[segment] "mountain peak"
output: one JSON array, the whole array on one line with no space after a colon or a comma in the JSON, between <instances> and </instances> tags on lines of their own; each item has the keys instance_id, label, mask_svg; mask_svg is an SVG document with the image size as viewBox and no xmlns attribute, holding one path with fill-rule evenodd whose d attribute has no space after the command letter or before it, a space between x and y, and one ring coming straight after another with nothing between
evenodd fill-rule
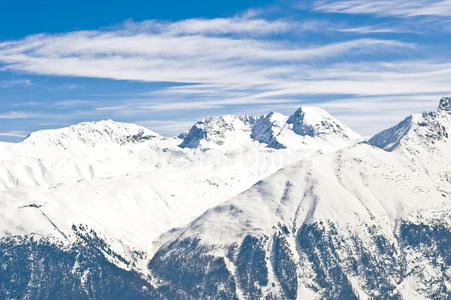
<instances>
[{"instance_id":1,"label":"mountain peak","mask_svg":"<svg viewBox=\"0 0 451 300\"><path fill-rule=\"evenodd\" d=\"M290 116L287 122L289 124L293 124L293 130L296 134L301 135L315 136L317 132L315 129L319 128L319 125L326 124L326 120L334 119L328 113L321 109L316 107L300 107Z\"/></svg>"},{"instance_id":2,"label":"mountain peak","mask_svg":"<svg viewBox=\"0 0 451 300\"><path fill-rule=\"evenodd\" d=\"M135 124L118 122L111 120L100 120L102 121L88 122L84 122L68 127L58 129L42 130L30 134L24 141L25 143L38 144L43 144L59 146L65 148L81 142L81 144L93 146L100 144L113 143L121 144L133 142L138 142L159 136L158 134L146 128Z\"/></svg>"},{"instance_id":3,"label":"mountain peak","mask_svg":"<svg viewBox=\"0 0 451 300\"><path fill-rule=\"evenodd\" d=\"M445 114L440 114L440 112L451 112L451 97L443 97L440 101L437 112L433 112L418 114L414 114L408 117L396 125L380 132L372 137L369 141L371 145L388 151L392 151L402 145L408 148L416 148L421 145L425 147L429 150L436 146L438 142L447 140L450 129L448 116Z\"/></svg>"},{"instance_id":4,"label":"mountain peak","mask_svg":"<svg viewBox=\"0 0 451 300\"><path fill-rule=\"evenodd\" d=\"M276 144L272 144L274 137L278 134L285 124L288 118L288 117L282 114L275 112L271 112L258 120L252 130L251 138L261 143L268 144L269 147L278 148Z\"/></svg>"},{"instance_id":5,"label":"mountain peak","mask_svg":"<svg viewBox=\"0 0 451 300\"><path fill-rule=\"evenodd\" d=\"M287 124L290 124L291 128L297 135L314 137L319 136L338 136L347 139L356 140L360 139L360 136L328 113L324 110L318 107L302 106L295 111L287 120Z\"/></svg>"},{"instance_id":6,"label":"mountain peak","mask_svg":"<svg viewBox=\"0 0 451 300\"><path fill-rule=\"evenodd\" d=\"M241 139L245 136L249 136L251 130L251 126L262 116L254 116L246 115L242 116L228 115L222 115L220 116L208 117L195 123L184 137L180 147L185 148L196 148L198 147L213 148L224 145L228 142L237 142L237 139Z\"/></svg>"},{"instance_id":7,"label":"mountain peak","mask_svg":"<svg viewBox=\"0 0 451 300\"><path fill-rule=\"evenodd\" d=\"M441 98L440 103L439 101L438 111L444 111L451 112L451 96L449 96Z\"/></svg>"},{"instance_id":8,"label":"mountain peak","mask_svg":"<svg viewBox=\"0 0 451 300\"><path fill-rule=\"evenodd\" d=\"M344 143L355 142L362 138L356 133L322 109L315 107L300 107L289 117L276 112L271 112L265 115L257 115L251 116L247 115L241 116L228 115L206 118L194 124L187 134L183 135L183 141L179 146L183 148L214 148L227 144L227 147L235 147L247 143L251 143L256 141L263 144L270 148L304 147L306 141L304 141L305 137L318 138L330 141L333 139L343 141Z\"/></svg>"}]
</instances>

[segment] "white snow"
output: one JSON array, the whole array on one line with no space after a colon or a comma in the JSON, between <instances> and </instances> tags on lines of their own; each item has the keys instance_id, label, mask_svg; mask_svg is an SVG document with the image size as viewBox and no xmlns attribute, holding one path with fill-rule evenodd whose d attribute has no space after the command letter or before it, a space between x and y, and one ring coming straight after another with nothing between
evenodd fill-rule
<instances>
[{"instance_id":1,"label":"white snow","mask_svg":"<svg viewBox=\"0 0 451 300\"><path fill-rule=\"evenodd\" d=\"M384 143L374 143L377 147L364 142L326 154L318 153L286 167L256 184L247 191L224 203L209 210L195 221L175 234L182 238L186 236L200 236L211 244L230 244L240 240L246 235L272 232L274 226L278 224L294 224L298 229L302 224L317 220L331 220L343 226L374 223L374 218L389 236L393 233L398 219L419 219L436 218L447 216L445 225L451 227L450 213L448 209L451 198L451 161L448 156L451 151L451 144L446 133L451 131L451 112L440 110L430 114L417 114L409 117L408 127L399 134L398 128L404 126L405 121L396 126L381 133L385 137L392 133L398 135L396 147L391 146L387 148ZM369 143L378 139L376 135Z\"/></svg>"},{"instance_id":2,"label":"white snow","mask_svg":"<svg viewBox=\"0 0 451 300\"><path fill-rule=\"evenodd\" d=\"M34 132L20 144L0 143L0 236L33 233L67 242L74 240L72 225L82 224L94 230L110 244L113 250L127 258L134 249L145 251L148 260L156 249L175 239L198 237L219 248L241 240L247 234L270 233L279 223L298 228L303 224L320 220L332 220L340 226L358 230L362 224L375 224L388 236L392 236L401 218L415 221L441 219L451 228L449 205L451 198L451 144L448 137L451 132L450 98L443 98L436 112L412 115L396 126L380 133L364 144L360 136L319 108L302 107L289 117L274 112L264 116L223 116L207 118L198 122L187 132L179 137L167 138L140 126L110 121L83 123L66 128ZM399 285L406 297L418 297L410 279ZM300 284L301 295L314 295L313 291ZM138 271L145 272L146 263L138 262Z\"/></svg>"},{"instance_id":3,"label":"white snow","mask_svg":"<svg viewBox=\"0 0 451 300\"><path fill-rule=\"evenodd\" d=\"M170 232L162 236L156 244L163 248L171 242L195 238L208 245L205 249L210 249L211 253L240 243L247 235L271 237L278 226L283 225L294 232L304 224L321 221L327 227L331 221L341 229L340 234L356 234L370 249L372 243L365 226L372 226L394 243L400 220L409 221L414 224L440 224L451 230L451 211L449 210L451 198L451 143L447 134L451 131L451 110L445 110L441 104L436 112L413 115L393 128L387 130L370 139L370 143L360 143L326 154L318 153L281 169L237 196L209 210L187 226ZM412 277L407 277L397 288L406 299L422 298L416 289L423 289L419 281ZM428 277L424 279L430 282L441 279L440 264L436 267L422 262L420 258L413 257L408 260L416 263L409 267L420 269ZM360 290L358 279L353 279L351 283L355 291L363 297L364 291ZM308 291L300 282L300 290L308 295ZM303 273L309 273L308 266L303 266ZM418 255L417 251L407 255Z\"/></svg>"},{"instance_id":4,"label":"white snow","mask_svg":"<svg viewBox=\"0 0 451 300\"><path fill-rule=\"evenodd\" d=\"M362 138L320 109L312 109L305 113L310 124L320 124L322 119L329 124L338 124L347 135L331 131L311 136L303 136L293 131L287 117L277 113L271 113L265 116L225 116L213 117L197 122L183 138L165 138L152 131L136 125L109 121L83 123L66 128L35 132L19 144L0 143L0 234L24 234L32 232L65 240L65 236L72 240L72 225L83 224L105 238L115 251L126 257L134 248L152 254L154 240L165 231L188 223L208 209L246 190L255 183L285 166L320 151L332 151L355 143ZM280 138L283 148L272 147L271 141Z\"/></svg>"}]
</instances>

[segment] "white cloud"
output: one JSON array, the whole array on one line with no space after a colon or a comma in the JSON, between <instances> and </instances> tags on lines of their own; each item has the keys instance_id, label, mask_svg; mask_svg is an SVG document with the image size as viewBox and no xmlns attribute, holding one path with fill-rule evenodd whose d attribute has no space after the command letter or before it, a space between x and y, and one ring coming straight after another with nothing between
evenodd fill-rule
<instances>
[{"instance_id":1,"label":"white cloud","mask_svg":"<svg viewBox=\"0 0 451 300\"><path fill-rule=\"evenodd\" d=\"M142 126L148 127L150 129L156 132L165 136L175 136L180 134L184 131L189 129L197 120L195 119L186 120L184 119L175 121L173 120L145 120L137 121L136 123Z\"/></svg>"},{"instance_id":2,"label":"white cloud","mask_svg":"<svg viewBox=\"0 0 451 300\"><path fill-rule=\"evenodd\" d=\"M5 88L7 88L17 86L28 86L32 85L32 84L31 80L27 79L22 79L18 80L6 80L0 81L0 87Z\"/></svg>"},{"instance_id":3,"label":"white cloud","mask_svg":"<svg viewBox=\"0 0 451 300\"><path fill-rule=\"evenodd\" d=\"M451 90L447 80L451 75L451 63L436 63L428 61L398 61L400 62L384 63L377 62L367 63L363 62L351 63L340 63L317 67L297 65L277 69L280 74L285 74L279 78L271 73L272 80L270 85L262 84L253 81L233 84L200 84L172 87L155 92L156 96L170 96L174 98L189 94L208 99L233 95L230 99L241 99L243 104L262 99L270 99L285 98L289 96L323 94L366 95L391 95L437 93L448 94ZM252 89L252 92L242 92L245 87Z\"/></svg>"},{"instance_id":4,"label":"white cloud","mask_svg":"<svg viewBox=\"0 0 451 300\"><path fill-rule=\"evenodd\" d=\"M316 2L314 5L314 9L318 11L338 13L357 14L372 14L382 16L413 17L416 16L437 16L446 17L451 16L451 0L374 0L370 1L366 0L322 0Z\"/></svg>"},{"instance_id":5,"label":"white cloud","mask_svg":"<svg viewBox=\"0 0 451 300\"><path fill-rule=\"evenodd\" d=\"M189 20L172 23L163 23L162 28L157 32L117 30L104 32L98 31L84 31L53 35L34 35L21 40L0 43L0 60L10 69L39 74L90 77L146 81L200 83L204 86L218 87L224 92L236 89L244 90L263 87L267 90L273 90L281 86L297 86L297 90L305 85L308 90L312 83L306 74L309 70L320 70L328 59L342 59L347 56L364 56L382 52L387 53L413 50L415 45L393 40L386 40L365 38L318 45L308 44L304 41L290 42L278 39L265 39L248 37L204 35L200 33L216 33L218 26L229 32L252 31L254 27L260 28L260 33L277 32L288 27L286 22L232 18L228 19L197 20ZM235 94L222 94L223 98L236 98ZM174 36L174 25L178 30ZM152 20L152 24L159 24ZM189 86L193 89L200 88Z\"/></svg>"},{"instance_id":6,"label":"white cloud","mask_svg":"<svg viewBox=\"0 0 451 300\"><path fill-rule=\"evenodd\" d=\"M406 30L405 30L393 28L387 28L375 26L361 26L359 27L351 27L337 28L337 31L345 32L358 33L364 34L373 33L406 33L410 31Z\"/></svg>"},{"instance_id":7,"label":"white cloud","mask_svg":"<svg viewBox=\"0 0 451 300\"><path fill-rule=\"evenodd\" d=\"M28 135L24 132L16 131L10 131L8 132L0 132L0 137L8 137L23 138L27 136Z\"/></svg>"},{"instance_id":8,"label":"white cloud","mask_svg":"<svg viewBox=\"0 0 451 300\"><path fill-rule=\"evenodd\" d=\"M200 18L183 20L175 22L166 22L151 20L140 22L138 23L129 21L125 22L124 27L126 31L163 33L167 35L214 34L243 34L260 35L285 32L293 28L293 24L288 22L279 20L271 21L260 19L250 18L246 17L220 18L210 19Z\"/></svg>"},{"instance_id":9,"label":"white cloud","mask_svg":"<svg viewBox=\"0 0 451 300\"><path fill-rule=\"evenodd\" d=\"M63 100L54 102L54 105L62 107L66 107L79 106L85 105L94 104L95 102L91 100L86 100L75 99L71 100Z\"/></svg>"},{"instance_id":10,"label":"white cloud","mask_svg":"<svg viewBox=\"0 0 451 300\"><path fill-rule=\"evenodd\" d=\"M35 117L39 116L37 114L25 112L15 111L10 111L12 112L0 113L0 119L26 119Z\"/></svg>"},{"instance_id":11,"label":"white cloud","mask_svg":"<svg viewBox=\"0 0 451 300\"><path fill-rule=\"evenodd\" d=\"M332 95L347 99L350 113L346 114L342 108L327 104L329 108L363 127L365 122L355 119L361 115L381 117L381 107L386 104L380 97L391 97L392 104L386 107L397 107L396 112L406 114L410 109L402 103L416 104L408 97L415 97L421 101L428 99L425 95L449 94L451 90L449 83L451 76L451 62L437 58L428 61L408 59L418 52L417 45L396 40L363 38L313 44L302 38L286 40L275 35L289 31L310 30L316 26L311 21L304 24L248 18L223 18L219 19L197 19L172 22L149 21L140 23L129 23L124 26L106 31L82 31L56 35L41 34L14 41L0 43L0 60L8 70L17 70L38 74L162 82L189 83L158 90L123 100L100 105L92 103L93 110L88 110L82 105L88 103L79 100L59 101L56 106L80 106L81 110L63 115L67 118L99 118L103 116L125 118L144 119L143 114L165 111L223 110L227 107L233 107L237 111L246 106L289 109L304 103L314 104L311 99L317 95ZM336 25L329 28L330 32L345 31L364 33L387 33L391 30L384 27L367 26L351 28ZM36 114L15 112L0 114L0 119L33 118ZM175 130L176 124L158 124L164 131ZM373 109L361 108L358 102L374 104ZM44 118L52 120L62 117L55 114Z\"/></svg>"},{"instance_id":12,"label":"white cloud","mask_svg":"<svg viewBox=\"0 0 451 300\"><path fill-rule=\"evenodd\" d=\"M391 40L361 39L316 46L303 47L278 41L264 41L252 39L238 39L229 37L181 36L150 35L150 34L125 35L121 33L77 32L63 35L42 35L30 37L5 47L0 44L0 60L6 64L7 68L47 75L82 76L131 80L185 82L241 82L252 79L264 82L268 80L266 73L275 70L274 64L296 63L318 59L323 59L351 53L371 53L382 50L410 48L414 45ZM272 64L272 68L267 67Z\"/></svg>"}]
</instances>

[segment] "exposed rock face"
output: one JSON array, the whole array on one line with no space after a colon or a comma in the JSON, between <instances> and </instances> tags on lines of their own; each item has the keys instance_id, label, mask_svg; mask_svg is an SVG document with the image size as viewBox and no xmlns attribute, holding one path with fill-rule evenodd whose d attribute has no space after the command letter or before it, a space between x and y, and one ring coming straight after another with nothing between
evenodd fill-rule
<instances>
[{"instance_id":1,"label":"exposed rock face","mask_svg":"<svg viewBox=\"0 0 451 300\"><path fill-rule=\"evenodd\" d=\"M346 130L347 132L348 130L345 125L342 124L335 119L326 112L317 108L308 107L306 108L301 107L290 116L287 122L288 124L292 124L292 128L295 133L299 135L307 135L312 137L316 135L332 134L339 135L347 136Z\"/></svg>"},{"instance_id":2,"label":"exposed rock face","mask_svg":"<svg viewBox=\"0 0 451 300\"><path fill-rule=\"evenodd\" d=\"M243 116L223 115L225 116L214 117L210 117L200 121L193 125L179 146L183 148L194 148L203 147L207 148L223 146L233 142L243 143L250 135L251 129L252 127L260 116Z\"/></svg>"},{"instance_id":3,"label":"exposed rock face","mask_svg":"<svg viewBox=\"0 0 451 300\"><path fill-rule=\"evenodd\" d=\"M438 110L443 111L451 112L451 97L443 97L440 101L438 108Z\"/></svg>"}]
</instances>

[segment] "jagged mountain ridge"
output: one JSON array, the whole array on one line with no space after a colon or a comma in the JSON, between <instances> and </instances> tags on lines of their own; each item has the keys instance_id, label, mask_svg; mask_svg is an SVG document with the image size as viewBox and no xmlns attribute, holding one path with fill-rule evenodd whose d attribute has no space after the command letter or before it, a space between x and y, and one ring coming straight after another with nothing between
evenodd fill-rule
<instances>
[{"instance_id":1,"label":"jagged mountain ridge","mask_svg":"<svg viewBox=\"0 0 451 300\"><path fill-rule=\"evenodd\" d=\"M13 253L25 257L32 255L42 258L53 274L70 274L75 267L81 278L71 288L45 284L33 290L45 295L62 289L65 295L78 295L82 298L101 297L101 290L93 287L97 283L111 281L128 286L127 293L132 293L138 298L161 298L177 299L198 298L258 298L262 297L311 299L396 298L410 299L423 297L441 300L449 295L449 258L450 218L449 211L450 179L449 142L446 133L450 130L450 117L442 104L447 101L442 99L439 110L430 114L414 115L407 129L400 131L393 129L386 131L383 138L371 139L369 144L363 143L331 153L318 153L291 164L232 199L211 209L187 226L169 231L154 242L154 248L147 256L138 250L134 259L118 253L113 241L98 234L99 228L75 226L69 230L74 238L73 251L61 250L68 246L49 249L48 242L39 238L18 240L23 247ZM260 145L270 153L288 154L290 149L267 144L285 128L287 135L295 134L294 125L283 120L278 122L269 114L266 121L276 121L273 129L256 131L252 129L245 131L255 139L259 136L264 142L258 141L253 145ZM26 287L28 278L39 278L43 273L27 264L24 282L15 286L10 276L20 271L12 269L15 257L7 254L3 263L9 273L0 273L6 284L2 291L4 295L14 291L21 295L33 296ZM41 206L42 211L59 227L64 223L54 212L60 212L66 208ZM2 239L2 253L11 253L11 241ZM325 147L324 138L312 139L306 134L306 140ZM149 182L145 178L133 186L125 185L132 190ZM9 203L16 201L20 191L11 191ZM135 264L141 261L138 257L144 257L147 272ZM202 146L209 153L217 153L210 145ZM140 235L152 229L148 226L143 230L136 227ZM119 275L114 266L129 270ZM8 224L14 223L4 214L1 219ZM391 133L402 132L395 138L385 138ZM25 219L36 218L31 209ZM438 123L442 131L437 140L436 132ZM83 248L90 249L81 256L76 256ZM121 186L106 179L105 184ZM57 254L50 257L46 256L48 250ZM307 127L295 131L312 132ZM113 203L121 202L110 194ZM392 144L386 149L382 140ZM89 191L96 187L83 184ZM221 193L221 185L212 188ZM197 149L187 148L197 155ZM190 192L183 190L187 198ZM59 190L64 195L69 191ZM204 200L213 194L206 194ZM136 277L137 269L141 275Z\"/></svg>"},{"instance_id":2,"label":"jagged mountain ridge","mask_svg":"<svg viewBox=\"0 0 451 300\"><path fill-rule=\"evenodd\" d=\"M218 117L210 117L195 123L184 137L180 147L186 148L238 147L236 145L243 145L245 141L250 139L261 143L271 148L299 148L307 141L312 138L321 138L332 143L335 142L348 141L355 142L363 138L322 109L314 107L301 107L288 117L276 112L272 112L266 115L250 115L240 116L226 115Z\"/></svg>"},{"instance_id":3,"label":"jagged mountain ridge","mask_svg":"<svg viewBox=\"0 0 451 300\"><path fill-rule=\"evenodd\" d=\"M451 109L451 97L445 97L440 100L437 111L427 113L411 115L397 125L381 132L377 134L369 140L370 144L388 151L392 151L398 148L402 148L408 143L415 145L422 145L428 147L434 147L435 143L448 138L448 131L446 127Z\"/></svg>"},{"instance_id":4,"label":"jagged mountain ridge","mask_svg":"<svg viewBox=\"0 0 451 300\"><path fill-rule=\"evenodd\" d=\"M78 240L71 227L83 224L104 238L114 251L129 260L135 260L134 251L140 251L150 255L155 250L152 241L165 231L188 223L207 209L236 195L283 166L319 151L327 152L353 144L359 136L355 134L356 139L338 139L334 142L326 141L323 136L301 138L285 148L274 148L253 138L252 128L260 127L259 117L220 116L207 119L208 125L197 146L191 148L179 146L191 139L188 134L185 138L164 138L153 132L136 125L104 121L93 123L84 123L60 130L41 131L33 134L20 144L0 144L0 151L5 154L0 171L0 181L3 185L0 206L0 233L13 235L38 234L69 244ZM146 274L145 260L144 256L139 263L145 264L135 267ZM223 141L222 145L211 147L212 141ZM201 121L192 127L198 127L206 121ZM223 122L230 122L232 126L224 126ZM279 132L279 127L275 126L273 132Z\"/></svg>"},{"instance_id":5,"label":"jagged mountain ridge","mask_svg":"<svg viewBox=\"0 0 451 300\"><path fill-rule=\"evenodd\" d=\"M289 118L277 113L272 113L265 116L236 116L228 115L208 118L195 123L184 137L165 138L146 128L133 124L114 122L110 120L95 122L86 122L66 128L51 130L44 130L32 133L22 143L0 143L0 152L3 157L0 161L0 190L16 186L40 186L53 187L59 184L73 183L79 180L89 180L149 171L148 156L157 157L164 151L172 153L178 157L182 156L189 157L195 149L216 150L218 153L240 151L246 147L268 151L264 148L290 148L290 150L302 151L310 146L316 150L323 149L328 151L354 143L363 138L319 108L310 112L311 118L340 126L345 134L339 137L333 131L315 136L305 136L293 133L288 127L293 126L286 123ZM262 127L272 132L270 140L266 141L255 132L262 131ZM278 136L286 135L291 132L289 143L277 141ZM270 117L278 116L278 121L264 123ZM169 162L160 162L167 166Z\"/></svg>"}]
</instances>

